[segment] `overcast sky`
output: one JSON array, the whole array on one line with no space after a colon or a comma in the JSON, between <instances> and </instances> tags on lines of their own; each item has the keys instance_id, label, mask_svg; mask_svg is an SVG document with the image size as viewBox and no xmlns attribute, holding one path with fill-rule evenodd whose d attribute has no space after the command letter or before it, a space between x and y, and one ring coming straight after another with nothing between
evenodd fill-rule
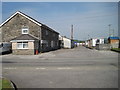
<instances>
[{"instance_id":1,"label":"overcast sky","mask_svg":"<svg viewBox=\"0 0 120 90\"><path fill-rule=\"evenodd\" d=\"M70 37L70 33L71 25L72 23L74 27L74 38L76 39L83 40L88 39L88 34L90 38L104 37L108 37L109 33L109 29L108 24L112 24L110 29L114 29L114 32L117 37L118 29L118 7L117 2L48 2L25 2L3 2L2 5L2 21L6 20L9 16L17 11L20 11L28 15L42 23L45 24L58 32L62 35L65 36Z\"/></svg>"}]
</instances>

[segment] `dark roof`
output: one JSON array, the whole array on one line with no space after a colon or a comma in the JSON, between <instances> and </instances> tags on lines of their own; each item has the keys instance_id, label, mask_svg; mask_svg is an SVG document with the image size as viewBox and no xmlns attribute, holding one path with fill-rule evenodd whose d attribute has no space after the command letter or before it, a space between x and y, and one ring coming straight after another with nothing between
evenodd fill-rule
<instances>
[{"instance_id":1,"label":"dark roof","mask_svg":"<svg viewBox=\"0 0 120 90\"><path fill-rule=\"evenodd\" d=\"M42 27L44 27L50 30L51 31L57 33L58 34L60 34L46 25L44 24L42 24Z\"/></svg>"},{"instance_id":2,"label":"dark roof","mask_svg":"<svg viewBox=\"0 0 120 90\"><path fill-rule=\"evenodd\" d=\"M28 34L23 34L19 36L11 40L38 40L38 39Z\"/></svg>"},{"instance_id":3,"label":"dark roof","mask_svg":"<svg viewBox=\"0 0 120 90\"><path fill-rule=\"evenodd\" d=\"M117 40L115 39L119 40L119 37L108 37L108 39L114 39Z\"/></svg>"},{"instance_id":4,"label":"dark roof","mask_svg":"<svg viewBox=\"0 0 120 90\"><path fill-rule=\"evenodd\" d=\"M51 31L56 32L54 33L60 34L46 25L39 22L33 18L29 16L22 12L18 11L15 13L15 15L13 13L14 16L12 18L16 15L17 15L18 14L22 14L27 17L31 19L38 24L41 24L43 28L44 27L45 27ZM0 25L0 27L6 23L6 21L7 21L11 20L11 18L10 16L7 20Z\"/></svg>"}]
</instances>

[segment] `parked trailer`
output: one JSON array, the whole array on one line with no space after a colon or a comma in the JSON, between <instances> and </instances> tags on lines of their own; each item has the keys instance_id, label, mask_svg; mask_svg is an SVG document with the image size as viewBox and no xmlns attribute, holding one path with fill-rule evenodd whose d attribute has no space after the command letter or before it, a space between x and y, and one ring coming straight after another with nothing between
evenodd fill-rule
<instances>
[{"instance_id":1,"label":"parked trailer","mask_svg":"<svg viewBox=\"0 0 120 90\"><path fill-rule=\"evenodd\" d=\"M12 44L7 42L3 42L5 43L0 43L0 54L3 53L7 52L11 52L12 50Z\"/></svg>"}]
</instances>

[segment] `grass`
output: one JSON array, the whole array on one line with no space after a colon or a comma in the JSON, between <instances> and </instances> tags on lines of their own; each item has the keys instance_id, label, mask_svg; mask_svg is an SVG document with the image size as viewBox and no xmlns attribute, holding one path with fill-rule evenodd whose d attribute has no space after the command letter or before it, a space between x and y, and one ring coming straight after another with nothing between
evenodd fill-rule
<instances>
[{"instance_id":1,"label":"grass","mask_svg":"<svg viewBox=\"0 0 120 90\"><path fill-rule=\"evenodd\" d=\"M110 50L120 52L120 48L113 48Z\"/></svg>"},{"instance_id":2,"label":"grass","mask_svg":"<svg viewBox=\"0 0 120 90\"><path fill-rule=\"evenodd\" d=\"M11 82L8 80L4 78L0 78L0 90L2 90L2 88L8 88L12 89Z\"/></svg>"}]
</instances>

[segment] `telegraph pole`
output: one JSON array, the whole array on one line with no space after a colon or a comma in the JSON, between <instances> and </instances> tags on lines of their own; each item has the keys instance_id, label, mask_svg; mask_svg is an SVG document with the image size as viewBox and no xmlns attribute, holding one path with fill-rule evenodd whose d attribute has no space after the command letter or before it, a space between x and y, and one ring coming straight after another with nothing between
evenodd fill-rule
<instances>
[{"instance_id":1,"label":"telegraph pole","mask_svg":"<svg viewBox=\"0 0 120 90\"><path fill-rule=\"evenodd\" d=\"M73 25L71 25L71 40L73 40Z\"/></svg>"},{"instance_id":2,"label":"telegraph pole","mask_svg":"<svg viewBox=\"0 0 120 90\"><path fill-rule=\"evenodd\" d=\"M90 39L90 35L88 33L88 41Z\"/></svg>"},{"instance_id":3,"label":"telegraph pole","mask_svg":"<svg viewBox=\"0 0 120 90\"><path fill-rule=\"evenodd\" d=\"M111 36L110 32L111 26L111 24L107 25L109 26L109 38Z\"/></svg>"},{"instance_id":4,"label":"telegraph pole","mask_svg":"<svg viewBox=\"0 0 120 90\"><path fill-rule=\"evenodd\" d=\"M114 28L113 30L113 38L114 36Z\"/></svg>"}]
</instances>

